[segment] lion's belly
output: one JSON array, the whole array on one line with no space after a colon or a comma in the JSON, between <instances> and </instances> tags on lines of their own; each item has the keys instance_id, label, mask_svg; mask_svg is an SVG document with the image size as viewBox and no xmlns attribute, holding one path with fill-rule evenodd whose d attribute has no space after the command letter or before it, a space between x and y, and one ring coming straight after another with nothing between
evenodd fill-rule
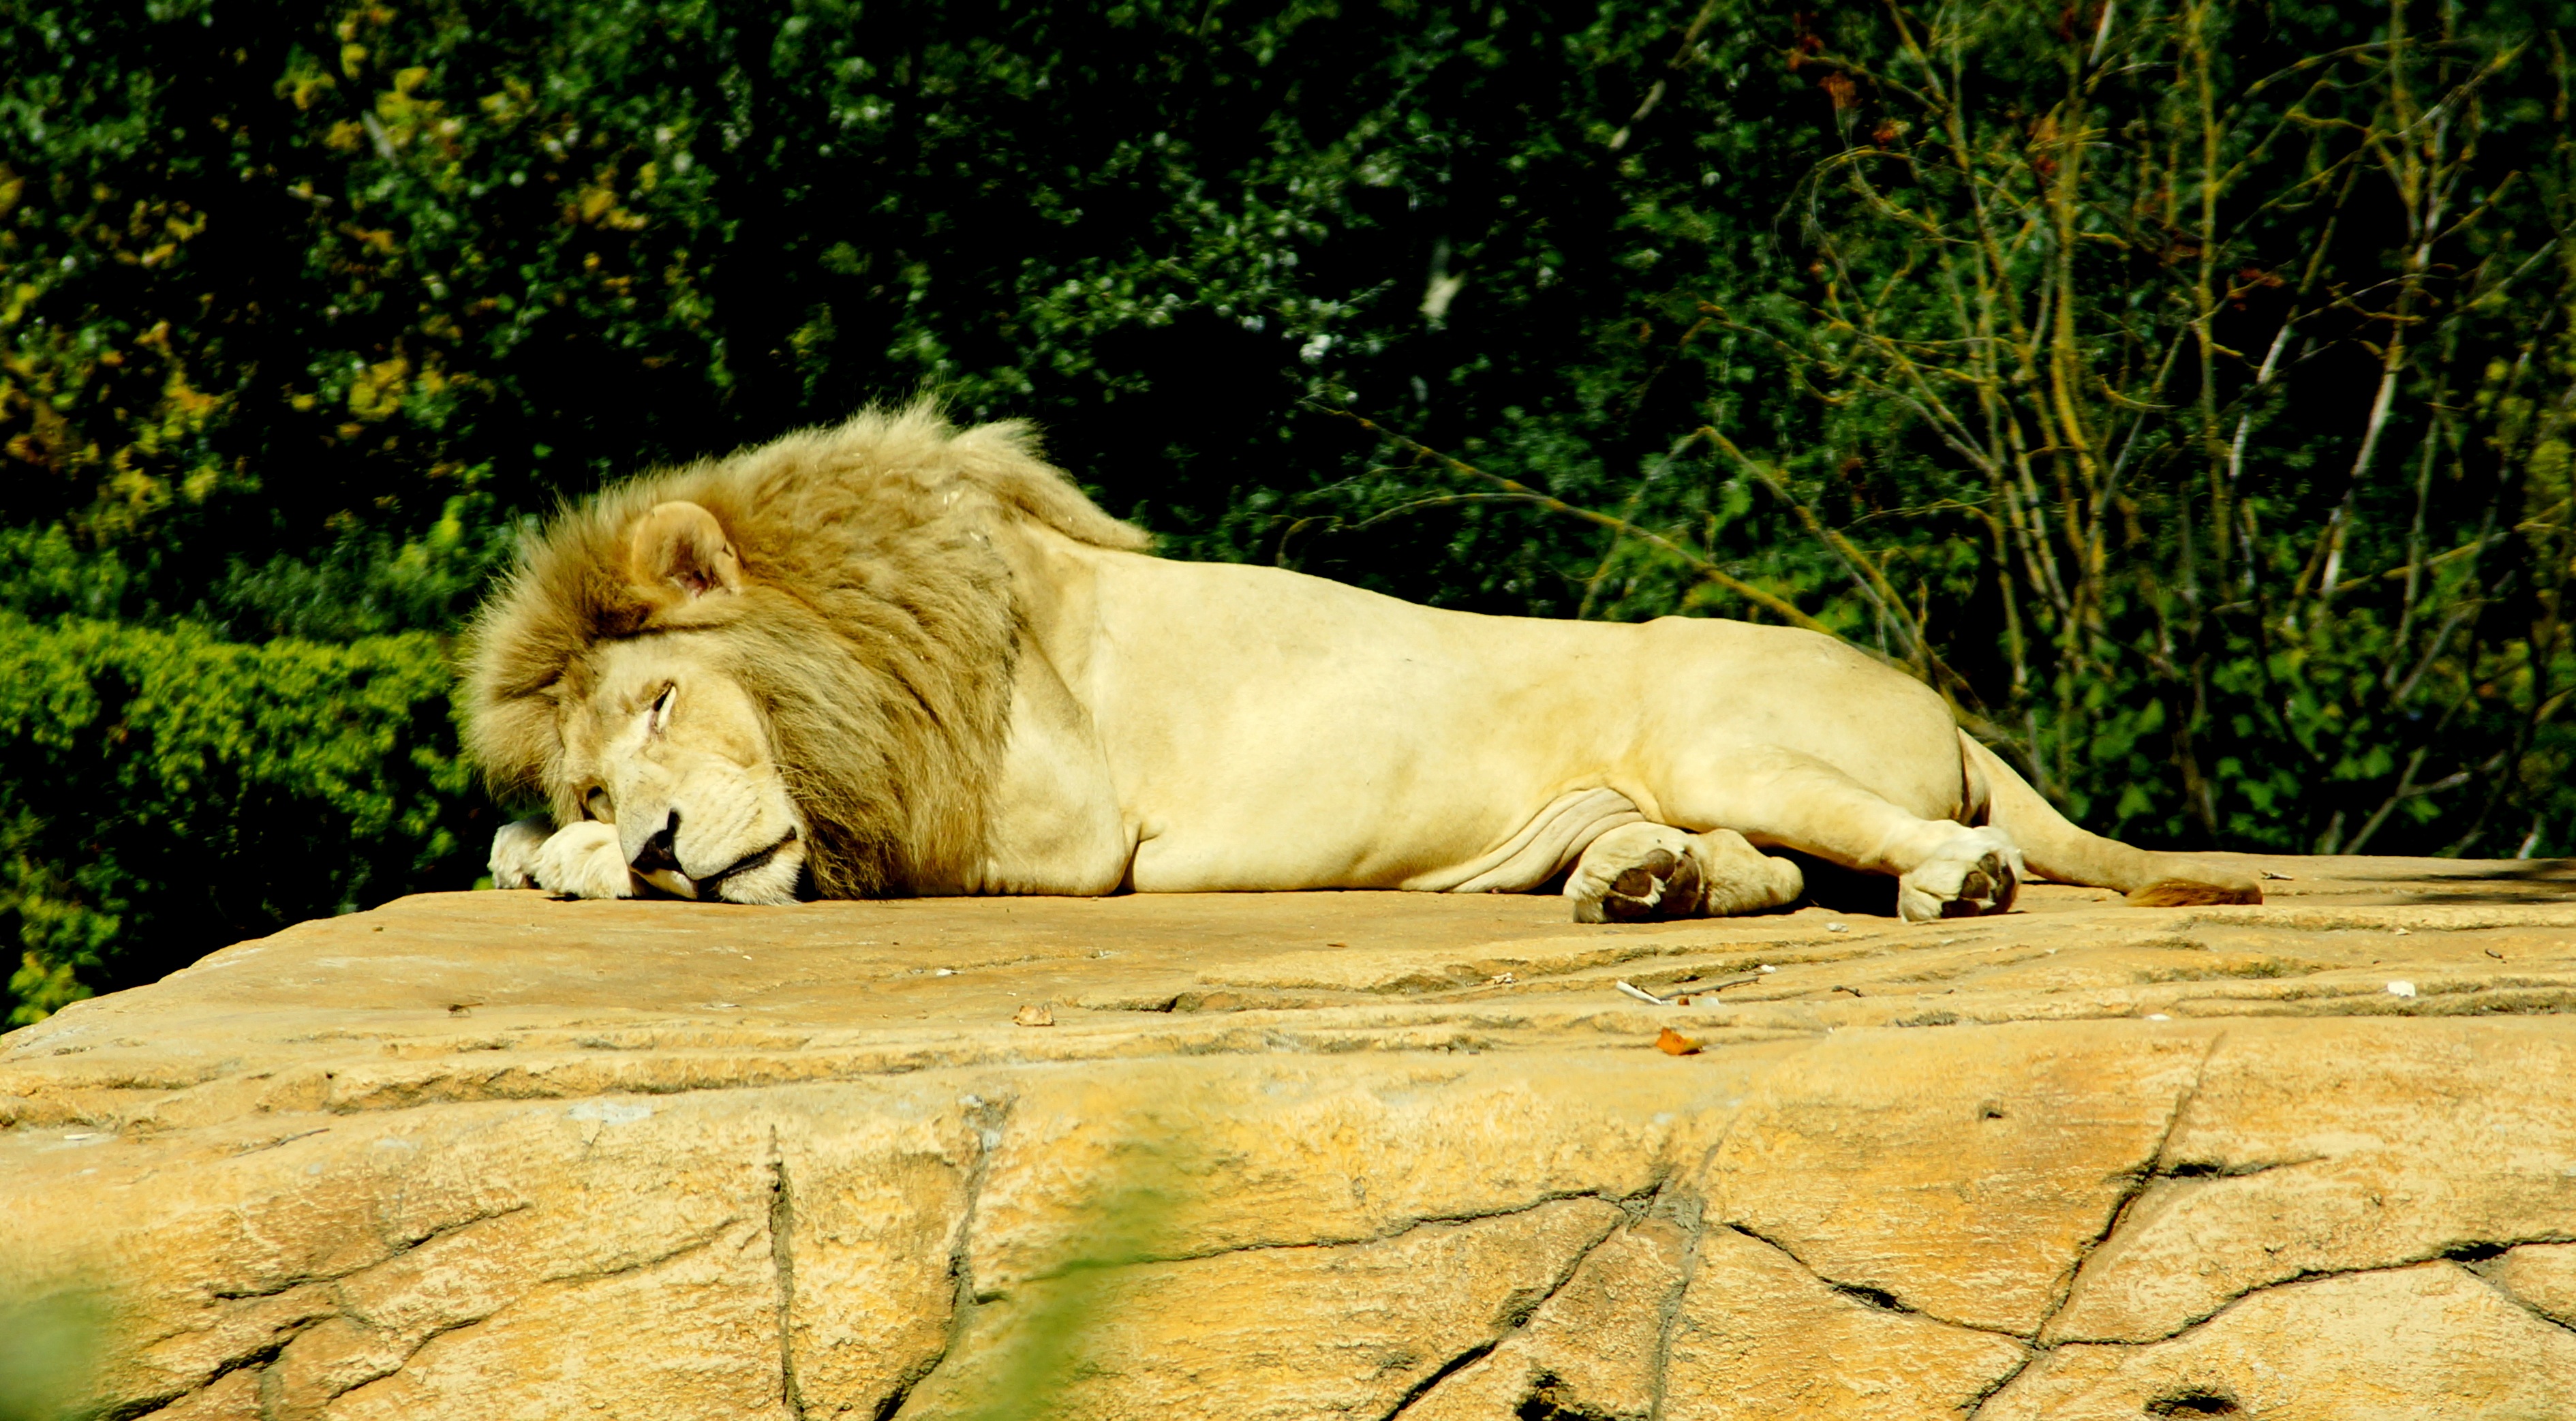
<instances>
[{"instance_id":1,"label":"lion's belly","mask_svg":"<svg viewBox=\"0 0 2576 1421\"><path fill-rule=\"evenodd\" d=\"M1524 892L1539 888L1571 868L1593 841L1616 827L1644 821L1645 815L1628 795L1604 786L1569 790L1544 806L1509 838L1473 858L1414 876L1397 885L1406 890L1440 892Z\"/></svg>"},{"instance_id":2,"label":"lion's belly","mask_svg":"<svg viewBox=\"0 0 2576 1421\"><path fill-rule=\"evenodd\" d=\"M1137 842L1130 879L1139 891L1211 891L1244 889L1454 887L1480 876L1501 875L1486 887L1528 888L1550 876L1558 863L1541 841L1582 840L1636 816L1633 801L1603 785L1568 785L1547 772L1549 755L1518 755L1486 738L1481 754L1409 743L1427 726L1456 725L1428 696L1271 706L1228 715L1195 740L1205 753L1174 752L1129 780ZM1585 816L1596 820L1624 814L1583 834ZM1557 803L1570 799L1582 807L1570 814Z\"/></svg>"},{"instance_id":3,"label":"lion's belly","mask_svg":"<svg viewBox=\"0 0 2576 1421\"><path fill-rule=\"evenodd\" d=\"M1256 819L1221 815L1148 819L1132 862L1130 884L1141 892L1269 891L1315 888L1389 888L1419 891L1518 892L1535 889L1561 874L1602 832L1645 818L1627 796L1606 787L1565 791L1523 816L1515 831L1466 831L1468 825L1492 826L1511 822L1480 803L1451 818L1393 812L1349 818L1291 813Z\"/></svg>"}]
</instances>

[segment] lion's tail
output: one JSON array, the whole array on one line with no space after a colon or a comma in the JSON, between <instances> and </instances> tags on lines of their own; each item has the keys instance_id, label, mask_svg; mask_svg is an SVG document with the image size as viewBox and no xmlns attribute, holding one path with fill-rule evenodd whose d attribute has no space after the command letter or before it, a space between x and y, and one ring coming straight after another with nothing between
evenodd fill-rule
<instances>
[{"instance_id":1,"label":"lion's tail","mask_svg":"<svg viewBox=\"0 0 2576 1421\"><path fill-rule=\"evenodd\" d=\"M2247 873L2181 855L2144 850L2081 829L2058 812L2006 763L1965 733L1960 734L1971 801L1988 805L1987 821L2005 830L2023 850L2028 867L2041 878L2060 882L2117 889L2134 905L2152 907L2261 903L2263 896L2259 882Z\"/></svg>"}]
</instances>

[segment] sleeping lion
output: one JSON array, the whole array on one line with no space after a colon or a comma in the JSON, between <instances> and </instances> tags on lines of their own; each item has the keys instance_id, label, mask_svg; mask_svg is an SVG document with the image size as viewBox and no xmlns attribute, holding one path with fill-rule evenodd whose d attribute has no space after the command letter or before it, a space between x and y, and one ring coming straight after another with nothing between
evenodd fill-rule
<instances>
[{"instance_id":1,"label":"sleeping lion","mask_svg":"<svg viewBox=\"0 0 2576 1421\"><path fill-rule=\"evenodd\" d=\"M551 808L499 831L489 860L494 883L586 898L666 894L744 903L905 894L1053 894L1320 889L1523 892L1559 883L1583 923L1740 914L1789 905L1807 889L1792 852L1897 880L1897 911L1913 922L2006 911L2025 876L2118 889L2147 904L2260 902L2245 874L2082 832L1955 724L1934 692L1829 637L1794 629L1677 616L1637 625L1495 617L1432 609L1282 569L1160 560L1039 456L1024 425L953 428L925 403L614 487L556 518L482 613L470 638L467 746L498 795Z\"/></svg>"}]
</instances>

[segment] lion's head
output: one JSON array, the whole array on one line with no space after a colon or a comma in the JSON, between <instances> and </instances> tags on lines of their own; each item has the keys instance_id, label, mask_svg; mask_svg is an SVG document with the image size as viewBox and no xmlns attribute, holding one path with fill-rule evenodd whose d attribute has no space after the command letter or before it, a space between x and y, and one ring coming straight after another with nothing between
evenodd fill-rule
<instances>
[{"instance_id":1,"label":"lion's head","mask_svg":"<svg viewBox=\"0 0 2576 1421\"><path fill-rule=\"evenodd\" d=\"M1107 516L1037 454L1029 430L1014 423L955 430L926 402L895 413L871 410L836 428L807 431L728 458L630 480L562 512L527 549L470 633L464 706L467 749L501 799L543 799L559 826L593 818L614 824L628 863L669 892L741 902L787 902L807 875L816 893L836 897L912 892L956 881L981 847L986 791L1004 748L1018 625L1008 567L991 542L1003 520L1032 520L1097 546L1142 548L1145 535Z\"/></svg>"}]
</instances>

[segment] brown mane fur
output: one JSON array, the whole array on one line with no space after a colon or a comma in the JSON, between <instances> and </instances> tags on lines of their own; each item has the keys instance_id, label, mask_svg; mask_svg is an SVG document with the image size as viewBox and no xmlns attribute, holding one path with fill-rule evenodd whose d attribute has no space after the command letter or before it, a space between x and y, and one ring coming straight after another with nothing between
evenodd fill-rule
<instances>
[{"instance_id":1,"label":"brown mane fur","mask_svg":"<svg viewBox=\"0 0 2576 1421\"><path fill-rule=\"evenodd\" d=\"M583 817L564 767L564 725L596 683L590 657L602 641L661 635L707 636L767 717L777 764L812 833L808 861L817 891L835 897L898 893L953 879L981 848L985 800L1007 733L1019 620L1006 568L982 531L998 519L1031 520L1093 545L1140 550L1147 535L1106 515L1039 455L1032 431L1016 421L957 430L926 400L897 411L870 409L838 427L807 430L726 458L634 478L559 512L481 613L469 636L464 713L466 748L500 798L546 798L560 825ZM743 590L686 602L628 579L629 531L649 508L678 499L713 512L742 560Z\"/></svg>"}]
</instances>

